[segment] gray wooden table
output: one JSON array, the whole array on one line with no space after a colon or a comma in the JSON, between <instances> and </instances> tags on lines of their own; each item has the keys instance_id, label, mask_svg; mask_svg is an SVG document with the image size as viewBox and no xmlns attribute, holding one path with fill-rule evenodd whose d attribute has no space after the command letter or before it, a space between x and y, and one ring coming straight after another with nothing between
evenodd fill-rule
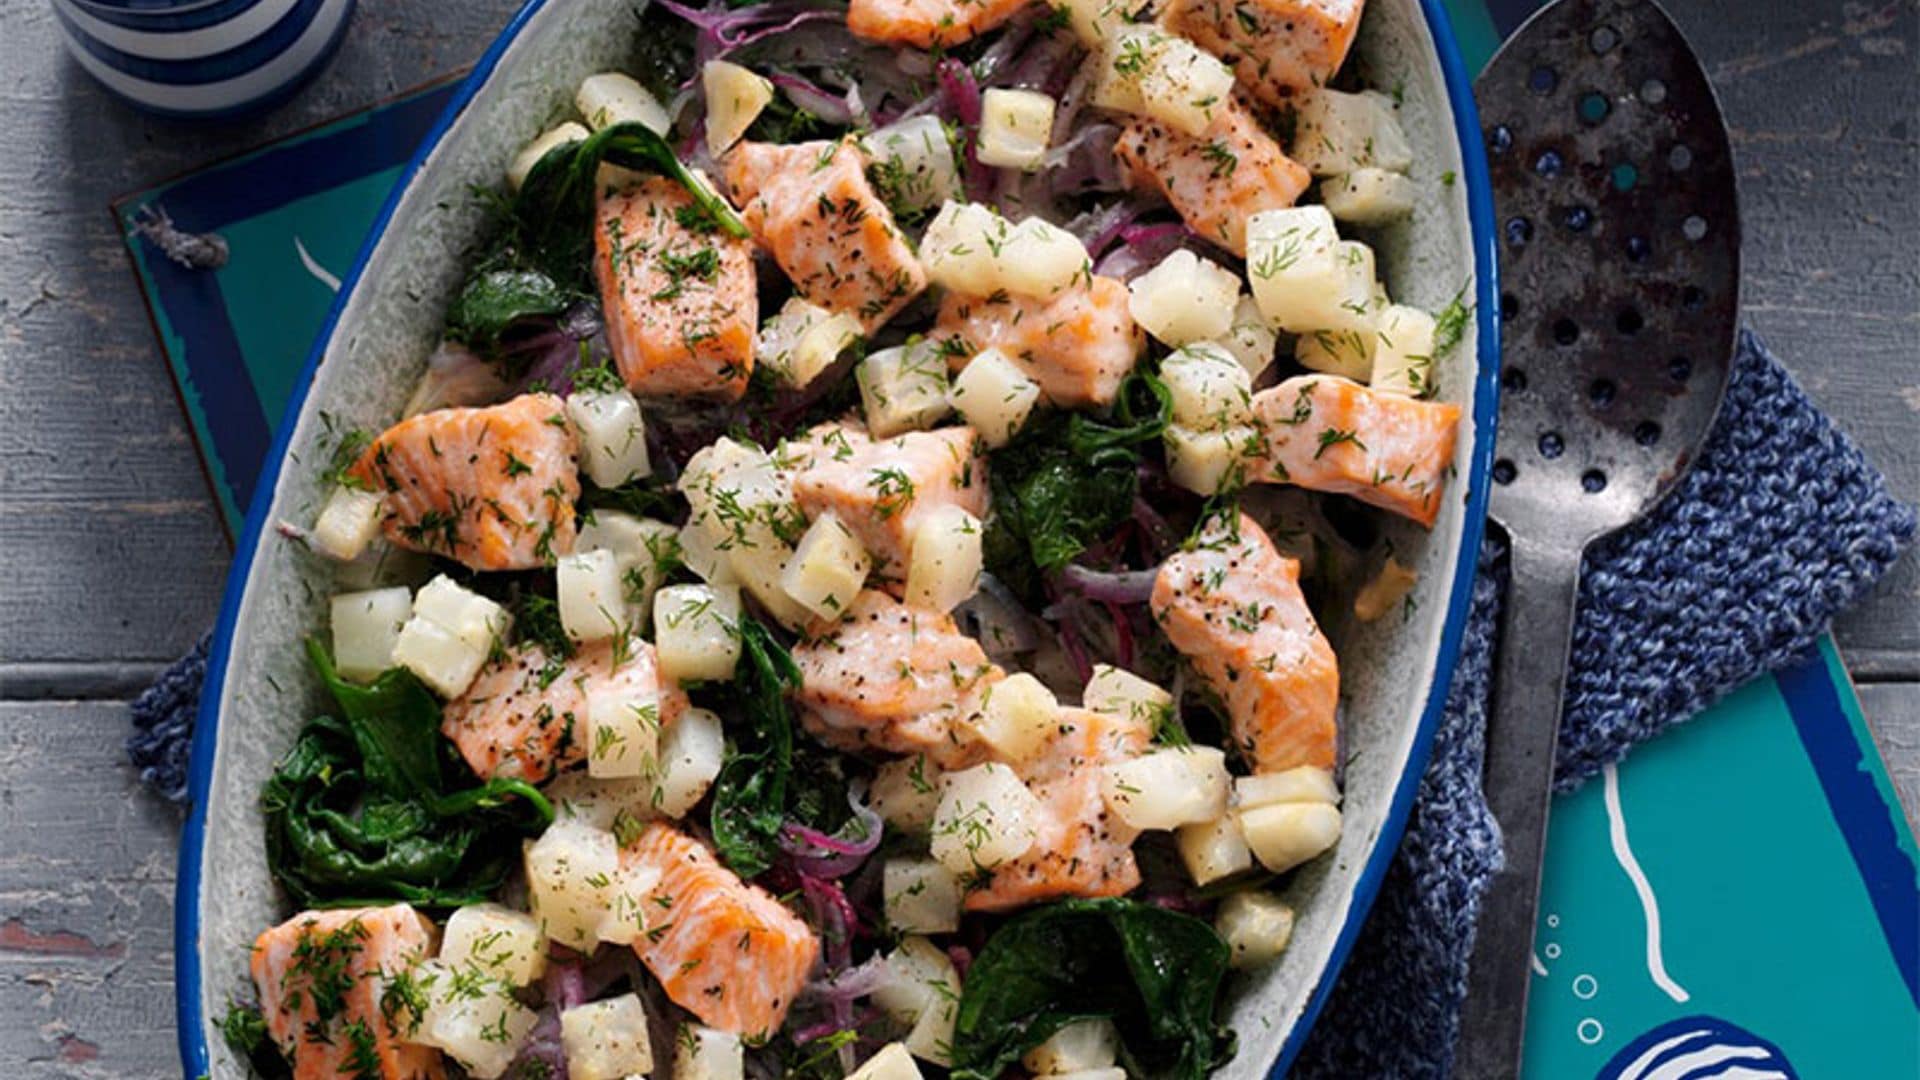
<instances>
[{"instance_id":1,"label":"gray wooden table","mask_svg":"<svg viewBox=\"0 0 1920 1080\"><path fill-rule=\"evenodd\" d=\"M7 840L0 852L0 1058L9 1077L174 1075L170 917L177 811L142 792L122 762L125 700L201 634L214 616L229 552L106 205L112 196L386 96L472 60L518 0L364 0L341 53L314 86L268 118L208 128L144 118L105 97L60 50L50 11L40 0L5 0L0 47L0 569L0 798ZM1920 1L1667 0L1702 53L1723 97L1740 166L1746 235L1746 316L1910 501L1920 500ZM1920 800L1920 559L1910 558L1838 628L1839 639L1911 812Z\"/></svg>"}]
</instances>

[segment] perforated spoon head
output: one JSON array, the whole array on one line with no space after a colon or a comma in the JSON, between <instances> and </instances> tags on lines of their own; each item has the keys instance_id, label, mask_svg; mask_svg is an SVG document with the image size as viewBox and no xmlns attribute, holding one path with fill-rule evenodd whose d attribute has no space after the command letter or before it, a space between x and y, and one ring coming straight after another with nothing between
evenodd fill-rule
<instances>
[{"instance_id":1,"label":"perforated spoon head","mask_svg":"<svg viewBox=\"0 0 1920 1080\"><path fill-rule=\"evenodd\" d=\"M1503 377L1491 514L1510 532L1577 547L1640 516L1669 491L1696 455L1715 417L1729 377L1737 327L1740 236L1735 174L1724 121L1708 80L1677 26L1652 0L1561 0L1541 11L1512 37L1476 81L1499 222Z\"/></svg>"}]
</instances>

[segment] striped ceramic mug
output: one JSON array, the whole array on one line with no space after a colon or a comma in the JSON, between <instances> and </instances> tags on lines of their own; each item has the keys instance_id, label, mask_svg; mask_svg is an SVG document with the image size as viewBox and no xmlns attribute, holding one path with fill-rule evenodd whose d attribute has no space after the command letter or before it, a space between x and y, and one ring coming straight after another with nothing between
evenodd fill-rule
<instances>
[{"instance_id":1,"label":"striped ceramic mug","mask_svg":"<svg viewBox=\"0 0 1920 1080\"><path fill-rule=\"evenodd\" d=\"M230 116L265 108L284 100L323 64L340 39L356 0L51 0L69 50L78 63L112 92L143 108L166 115L197 118Z\"/></svg>"}]
</instances>

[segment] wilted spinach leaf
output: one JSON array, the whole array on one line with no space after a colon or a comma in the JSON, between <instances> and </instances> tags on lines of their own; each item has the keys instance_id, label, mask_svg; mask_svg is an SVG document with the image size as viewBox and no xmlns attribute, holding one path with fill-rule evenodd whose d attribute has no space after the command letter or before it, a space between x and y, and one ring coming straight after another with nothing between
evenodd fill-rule
<instances>
[{"instance_id":1,"label":"wilted spinach leaf","mask_svg":"<svg viewBox=\"0 0 1920 1080\"><path fill-rule=\"evenodd\" d=\"M485 353L492 350L506 330L525 319L559 315L566 311L575 298L545 273L532 269L499 268L480 272L466 282L450 308L447 320L447 334Z\"/></svg>"},{"instance_id":2,"label":"wilted spinach leaf","mask_svg":"<svg viewBox=\"0 0 1920 1080\"><path fill-rule=\"evenodd\" d=\"M744 615L740 621L742 648L734 679L725 690L743 723L736 727L727 757L714 784L710 821L717 853L742 877L753 877L770 867L778 850L778 836L786 818L793 753L792 719L786 694L800 684L800 674L789 652L754 618Z\"/></svg>"},{"instance_id":3,"label":"wilted spinach leaf","mask_svg":"<svg viewBox=\"0 0 1920 1080\"><path fill-rule=\"evenodd\" d=\"M1023 1054L1069 1023L1092 1018L1112 1018L1123 1039L1122 1059L1129 1077L1199 1079L1232 1054L1233 1035L1214 1022L1216 1003L1230 951L1210 925L1192 917L1123 898L1066 901L1030 910L1006 922L990 937L969 970L960 1001L953 1040L953 1080L994 1080Z\"/></svg>"},{"instance_id":4,"label":"wilted spinach leaf","mask_svg":"<svg viewBox=\"0 0 1920 1080\"><path fill-rule=\"evenodd\" d=\"M248 1063L254 1074L264 1080L281 1080L293 1077L291 1068L270 1036L264 1018L258 1008L234 1002L219 1024L224 1040L237 1056Z\"/></svg>"}]
</instances>

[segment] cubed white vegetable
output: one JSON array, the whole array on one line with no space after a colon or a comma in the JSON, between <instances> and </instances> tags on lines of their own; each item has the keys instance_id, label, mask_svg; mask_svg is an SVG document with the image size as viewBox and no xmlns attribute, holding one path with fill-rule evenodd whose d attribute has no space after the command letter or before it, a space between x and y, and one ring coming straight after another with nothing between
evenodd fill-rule
<instances>
[{"instance_id":1,"label":"cubed white vegetable","mask_svg":"<svg viewBox=\"0 0 1920 1080\"><path fill-rule=\"evenodd\" d=\"M519 1052L520 1046L537 1022L537 1015L514 1000L509 984L468 969L457 971L437 961L427 961L417 967L412 978L426 993L428 1005L411 1035L411 1041L440 1049L460 1063L475 1080L492 1080L501 1076Z\"/></svg>"},{"instance_id":2,"label":"cubed white vegetable","mask_svg":"<svg viewBox=\"0 0 1920 1080\"><path fill-rule=\"evenodd\" d=\"M593 930L593 938L604 945L630 946L650 930L669 920L652 898L657 892L660 875L658 867L623 864L612 877L604 893L606 904ZM631 812L615 819L616 841L638 827L648 814ZM642 788L650 786L632 781L614 781Z\"/></svg>"},{"instance_id":3,"label":"cubed white vegetable","mask_svg":"<svg viewBox=\"0 0 1920 1080\"><path fill-rule=\"evenodd\" d=\"M1040 298L1050 297L1082 278L1090 280L1092 263L1084 244L1073 234L1038 217L1030 217L1012 226L997 257L1000 268L1000 285L1012 294Z\"/></svg>"},{"instance_id":4,"label":"cubed white vegetable","mask_svg":"<svg viewBox=\"0 0 1920 1080\"><path fill-rule=\"evenodd\" d=\"M1041 396L1041 387L999 349L987 349L973 357L953 381L950 395L953 406L989 447L1000 447L1009 442L1025 423Z\"/></svg>"},{"instance_id":5,"label":"cubed white vegetable","mask_svg":"<svg viewBox=\"0 0 1920 1080\"><path fill-rule=\"evenodd\" d=\"M661 674L679 683L731 680L740 654L739 622L742 610L739 587L723 585L683 585L664 588L656 594L654 612L655 646Z\"/></svg>"},{"instance_id":6,"label":"cubed white vegetable","mask_svg":"<svg viewBox=\"0 0 1920 1080\"><path fill-rule=\"evenodd\" d=\"M743 136L773 97L773 86L768 80L739 65L723 60L710 60L703 66L702 79L706 109L706 142L709 153L717 159Z\"/></svg>"},{"instance_id":7,"label":"cubed white vegetable","mask_svg":"<svg viewBox=\"0 0 1920 1080\"><path fill-rule=\"evenodd\" d=\"M660 740L660 711L658 690L625 686L609 686L590 689L586 696L587 769L590 775L599 778L628 778L655 772Z\"/></svg>"},{"instance_id":8,"label":"cubed white vegetable","mask_svg":"<svg viewBox=\"0 0 1920 1080\"><path fill-rule=\"evenodd\" d=\"M1310 370L1338 376L1365 383L1371 378L1373 367L1374 334L1370 331L1354 330L1319 330L1301 334L1295 341L1294 354L1296 362Z\"/></svg>"},{"instance_id":9,"label":"cubed white vegetable","mask_svg":"<svg viewBox=\"0 0 1920 1080\"><path fill-rule=\"evenodd\" d=\"M1111 1067L1117 1059L1119 1044L1118 1032L1112 1021L1104 1017L1070 1023L1024 1054L1020 1061L1027 1071L1037 1077L1054 1076Z\"/></svg>"},{"instance_id":10,"label":"cubed white vegetable","mask_svg":"<svg viewBox=\"0 0 1920 1080\"><path fill-rule=\"evenodd\" d=\"M1194 431L1178 424L1168 425L1163 434L1169 478L1181 487L1202 495L1212 495L1239 486L1244 480L1249 462L1258 456L1264 443L1258 429L1252 426L1240 426L1214 431Z\"/></svg>"},{"instance_id":11,"label":"cubed white vegetable","mask_svg":"<svg viewBox=\"0 0 1920 1080\"><path fill-rule=\"evenodd\" d=\"M771 614L784 625L795 628L808 620L808 612L781 587L781 577L807 522L794 500L789 476L778 468L769 454L758 447L723 437L690 457L679 486L690 507L689 523L705 529L715 549L724 552L733 577Z\"/></svg>"},{"instance_id":12,"label":"cubed white vegetable","mask_svg":"<svg viewBox=\"0 0 1920 1080\"><path fill-rule=\"evenodd\" d=\"M665 135L670 125L668 114L656 97L630 76L619 72L606 72L590 76L583 80L576 93L575 104L588 126L596 131L618 123L637 122L658 134Z\"/></svg>"},{"instance_id":13,"label":"cubed white vegetable","mask_svg":"<svg viewBox=\"0 0 1920 1080\"><path fill-rule=\"evenodd\" d=\"M1229 107L1234 83L1233 72L1221 60L1184 38L1170 36L1151 57L1138 77L1143 113L1172 129L1192 137L1202 136L1220 113Z\"/></svg>"},{"instance_id":14,"label":"cubed white vegetable","mask_svg":"<svg viewBox=\"0 0 1920 1080\"><path fill-rule=\"evenodd\" d=\"M1363 622L1373 622L1401 606L1418 581L1418 572L1403 565L1389 555L1378 572L1366 582L1355 596L1353 607L1356 618Z\"/></svg>"},{"instance_id":15,"label":"cubed white vegetable","mask_svg":"<svg viewBox=\"0 0 1920 1080\"><path fill-rule=\"evenodd\" d=\"M1376 390L1419 397L1430 394L1433 386L1435 319L1425 311L1402 305L1390 305L1380 315L1373 335L1374 343L1371 385Z\"/></svg>"},{"instance_id":16,"label":"cubed white vegetable","mask_svg":"<svg viewBox=\"0 0 1920 1080\"><path fill-rule=\"evenodd\" d=\"M567 414L579 436L579 457L582 469L595 484L604 488L616 487L650 474L651 470L642 415L638 402L627 389L608 391L577 391L566 399Z\"/></svg>"},{"instance_id":17,"label":"cubed white vegetable","mask_svg":"<svg viewBox=\"0 0 1920 1080\"><path fill-rule=\"evenodd\" d=\"M1216 917L1216 929L1231 951L1230 966L1243 969L1261 966L1280 956L1289 944L1296 916L1291 907L1270 894L1251 890L1232 894L1223 901Z\"/></svg>"},{"instance_id":18,"label":"cubed white vegetable","mask_svg":"<svg viewBox=\"0 0 1920 1080\"><path fill-rule=\"evenodd\" d=\"M496 642L504 641L511 627L512 616L499 604L459 585L446 575L438 575L414 595L413 614L435 622L463 642L484 652L490 650Z\"/></svg>"},{"instance_id":19,"label":"cubed white vegetable","mask_svg":"<svg viewBox=\"0 0 1920 1080\"><path fill-rule=\"evenodd\" d=\"M1324 181L1321 186L1322 202L1337 220L1367 225L1382 225L1410 214L1416 201L1414 182L1403 174L1373 167L1367 167Z\"/></svg>"},{"instance_id":20,"label":"cubed white vegetable","mask_svg":"<svg viewBox=\"0 0 1920 1080\"><path fill-rule=\"evenodd\" d=\"M438 958L456 968L470 965L514 986L526 986L543 975L547 961L547 942L538 920L528 913L494 903L480 903L459 908L449 917L444 930Z\"/></svg>"},{"instance_id":21,"label":"cubed white vegetable","mask_svg":"<svg viewBox=\"0 0 1920 1080\"><path fill-rule=\"evenodd\" d=\"M917 857L897 857L886 860L883 869L883 903L888 926L897 931L924 934L952 932L958 929L961 910L962 891L959 880L952 872L936 860Z\"/></svg>"},{"instance_id":22,"label":"cubed white vegetable","mask_svg":"<svg viewBox=\"0 0 1920 1080\"><path fill-rule=\"evenodd\" d=\"M1335 806L1320 802L1271 804L1238 810L1242 832L1251 851L1262 866L1275 873L1282 873L1314 858L1333 847L1338 840L1341 826L1341 813Z\"/></svg>"},{"instance_id":23,"label":"cubed white vegetable","mask_svg":"<svg viewBox=\"0 0 1920 1080\"><path fill-rule=\"evenodd\" d=\"M941 287L973 296L985 296L1000 287L997 249L1004 243L1007 223L989 207L971 202L946 201L929 224L920 243L919 256L930 280Z\"/></svg>"},{"instance_id":24,"label":"cubed white vegetable","mask_svg":"<svg viewBox=\"0 0 1920 1080\"><path fill-rule=\"evenodd\" d=\"M570 770L549 781L542 791L554 807L557 820L572 821L611 831L624 819L639 821L651 817L652 784L644 778L606 779L592 777L584 770Z\"/></svg>"},{"instance_id":25,"label":"cubed white vegetable","mask_svg":"<svg viewBox=\"0 0 1920 1080\"><path fill-rule=\"evenodd\" d=\"M912 1024L935 998L949 995L957 997L960 987L957 971L948 955L924 936L906 936L892 952L885 955L885 973L871 995L872 1002L898 1024Z\"/></svg>"},{"instance_id":26,"label":"cubed white vegetable","mask_svg":"<svg viewBox=\"0 0 1920 1080\"><path fill-rule=\"evenodd\" d=\"M940 612L950 611L977 592L983 561L983 525L971 513L957 506L946 505L922 514L912 533L909 563L904 599L909 605Z\"/></svg>"},{"instance_id":27,"label":"cubed white vegetable","mask_svg":"<svg viewBox=\"0 0 1920 1080\"><path fill-rule=\"evenodd\" d=\"M628 611L618 558L611 550L595 549L561 556L555 563L557 605L563 629L572 639L582 642L598 641L627 631Z\"/></svg>"},{"instance_id":28,"label":"cubed white vegetable","mask_svg":"<svg viewBox=\"0 0 1920 1080\"><path fill-rule=\"evenodd\" d=\"M682 562L705 582L714 585L737 585L739 580L734 572L726 551L719 547L724 538L719 534L719 527L709 528L702 522L691 521L679 530L676 540Z\"/></svg>"},{"instance_id":29,"label":"cubed white vegetable","mask_svg":"<svg viewBox=\"0 0 1920 1080\"><path fill-rule=\"evenodd\" d=\"M978 739L992 749L998 757L1011 762L1025 762L1045 743L1048 734L1059 722L1059 704L1053 692L1033 675L1021 671L991 685L983 697L979 712L968 720L968 725Z\"/></svg>"},{"instance_id":30,"label":"cubed white vegetable","mask_svg":"<svg viewBox=\"0 0 1920 1080\"><path fill-rule=\"evenodd\" d=\"M637 995L629 993L617 997L575 1006L561 1012L561 1037L570 1076L574 1080L620 1080L651 1072L653 1061L646 1011Z\"/></svg>"},{"instance_id":31,"label":"cubed white vegetable","mask_svg":"<svg viewBox=\"0 0 1920 1080\"><path fill-rule=\"evenodd\" d=\"M1282 771L1235 777L1233 800L1235 807L1242 809L1285 803L1322 803L1336 806L1340 800L1340 792L1329 770L1313 766L1300 766Z\"/></svg>"},{"instance_id":32,"label":"cubed white vegetable","mask_svg":"<svg viewBox=\"0 0 1920 1080\"><path fill-rule=\"evenodd\" d=\"M903 1043L893 1042L884 1046L864 1062L849 1076L847 1080L922 1080L922 1073L910 1052Z\"/></svg>"},{"instance_id":33,"label":"cubed white vegetable","mask_svg":"<svg viewBox=\"0 0 1920 1080\"><path fill-rule=\"evenodd\" d=\"M1262 313L1277 327L1299 334L1320 330L1371 330L1376 316L1374 262L1371 249L1357 242L1339 240L1325 207L1310 206L1264 211L1251 217L1248 228L1248 268L1254 294Z\"/></svg>"},{"instance_id":34,"label":"cubed white vegetable","mask_svg":"<svg viewBox=\"0 0 1920 1080\"><path fill-rule=\"evenodd\" d=\"M1162 687L1127 670L1105 664L1095 664L1082 696L1083 706L1093 712L1130 718L1148 734L1158 730L1164 717L1170 713L1174 704L1172 694Z\"/></svg>"},{"instance_id":35,"label":"cubed white vegetable","mask_svg":"<svg viewBox=\"0 0 1920 1080\"><path fill-rule=\"evenodd\" d=\"M1169 829L1188 824L1213 820L1226 812L1230 782L1223 751L1213 747L1193 746L1163 749L1104 767L1101 778L1101 792L1110 810L1135 829Z\"/></svg>"},{"instance_id":36,"label":"cubed white vegetable","mask_svg":"<svg viewBox=\"0 0 1920 1080\"><path fill-rule=\"evenodd\" d=\"M584 141L591 133L579 123L567 121L541 134L524 146L516 155L508 166L506 177L512 190L518 191L539 161L551 150L571 142Z\"/></svg>"},{"instance_id":37,"label":"cubed white vegetable","mask_svg":"<svg viewBox=\"0 0 1920 1080\"><path fill-rule=\"evenodd\" d=\"M1042 164L1047 153L1056 104L1051 96L1033 91L995 87L984 90L981 122L977 138L976 153L979 161L988 166L1035 170Z\"/></svg>"},{"instance_id":38,"label":"cubed white vegetable","mask_svg":"<svg viewBox=\"0 0 1920 1080\"><path fill-rule=\"evenodd\" d=\"M524 852L531 913L537 917L549 938L572 948L590 951L597 940L594 932L608 906L608 891L619 869L616 839L609 831L578 821L556 819Z\"/></svg>"},{"instance_id":39,"label":"cubed white vegetable","mask_svg":"<svg viewBox=\"0 0 1920 1080\"><path fill-rule=\"evenodd\" d=\"M312 549L341 562L349 562L359 558L378 535L384 504L383 497L378 493L342 484L334 488L308 535L308 543Z\"/></svg>"},{"instance_id":40,"label":"cubed white vegetable","mask_svg":"<svg viewBox=\"0 0 1920 1080\"><path fill-rule=\"evenodd\" d=\"M1067 1073L1051 1074L1047 1080L1129 1080L1128 1075L1124 1069L1117 1066L1110 1066L1101 1068L1075 1071Z\"/></svg>"},{"instance_id":41,"label":"cubed white vegetable","mask_svg":"<svg viewBox=\"0 0 1920 1080\"><path fill-rule=\"evenodd\" d=\"M1296 96L1294 139L1287 153L1319 178L1347 174L1368 166L1402 174L1412 165L1412 149L1394 113L1392 98L1374 93L1351 93L1321 88Z\"/></svg>"},{"instance_id":42,"label":"cubed white vegetable","mask_svg":"<svg viewBox=\"0 0 1920 1080\"><path fill-rule=\"evenodd\" d=\"M861 336L860 322L849 314L831 312L796 295L762 326L755 345L755 360L796 388L806 388L825 370L837 361L842 352Z\"/></svg>"},{"instance_id":43,"label":"cubed white vegetable","mask_svg":"<svg viewBox=\"0 0 1920 1080\"><path fill-rule=\"evenodd\" d=\"M733 1033L695 1024L684 1024L677 1035L672 1080L744 1080L744 1049L740 1037Z\"/></svg>"},{"instance_id":44,"label":"cubed white vegetable","mask_svg":"<svg viewBox=\"0 0 1920 1080\"><path fill-rule=\"evenodd\" d=\"M964 190L949 133L944 123L936 116L920 115L879 128L861 139L863 148L875 163L876 172L884 179L882 192L896 209L918 210L937 205L950 199L964 198Z\"/></svg>"},{"instance_id":45,"label":"cubed white vegetable","mask_svg":"<svg viewBox=\"0 0 1920 1080\"><path fill-rule=\"evenodd\" d=\"M334 665L341 675L354 681L370 681L394 664L394 655L403 627L411 616L412 596L404 586L365 591L341 594L332 598L330 605Z\"/></svg>"},{"instance_id":46,"label":"cubed white vegetable","mask_svg":"<svg viewBox=\"0 0 1920 1080\"><path fill-rule=\"evenodd\" d=\"M879 767L869 789L869 804L887 823L908 834L927 832L941 799L943 772L921 755L887 762Z\"/></svg>"},{"instance_id":47,"label":"cubed white vegetable","mask_svg":"<svg viewBox=\"0 0 1920 1080\"><path fill-rule=\"evenodd\" d=\"M644 626L648 623L653 597L675 564L681 560L677 527L664 522L601 508L582 522L574 544L574 553L602 550L613 552L617 562L629 625Z\"/></svg>"},{"instance_id":48,"label":"cubed white vegetable","mask_svg":"<svg viewBox=\"0 0 1920 1080\"><path fill-rule=\"evenodd\" d=\"M1089 48L1097 51L1131 25L1131 17L1145 5L1145 0L1063 0L1055 7L1064 9L1074 32Z\"/></svg>"},{"instance_id":49,"label":"cubed white vegetable","mask_svg":"<svg viewBox=\"0 0 1920 1080\"><path fill-rule=\"evenodd\" d=\"M653 809L661 816L674 819L684 817L705 794L718 774L725 754L724 732L719 717L707 709L691 708L685 710L666 730L661 740L658 753L659 768Z\"/></svg>"},{"instance_id":50,"label":"cubed white vegetable","mask_svg":"<svg viewBox=\"0 0 1920 1080\"><path fill-rule=\"evenodd\" d=\"M868 353L855 370L868 428L875 438L888 438L910 431L930 428L949 412L947 363L938 349L924 340Z\"/></svg>"},{"instance_id":51,"label":"cubed white vegetable","mask_svg":"<svg viewBox=\"0 0 1920 1080\"><path fill-rule=\"evenodd\" d=\"M1224 348L1209 342L1182 347L1162 361L1160 377L1170 393L1172 422L1189 430L1209 432L1251 423L1251 377L1243 366Z\"/></svg>"},{"instance_id":52,"label":"cubed white vegetable","mask_svg":"<svg viewBox=\"0 0 1920 1080\"><path fill-rule=\"evenodd\" d=\"M405 623L395 643L392 656L393 665L404 667L445 698L457 698L467 689L487 659L489 650L468 643L435 621L416 614Z\"/></svg>"},{"instance_id":53,"label":"cubed white vegetable","mask_svg":"<svg viewBox=\"0 0 1920 1080\"><path fill-rule=\"evenodd\" d=\"M1257 378L1273 363L1277 342L1277 334L1250 295L1240 294L1237 299L1231 324L1227 332L1216 339L1216 343L1232 353L1253 378Z\"/></svg>"},{"instance_id":54,"label":"cubed white vegetable","mask_svg":"<svg viewBox=\"0 0 1920 1080\"><path fill-rule=\"evenodd\" d=\"M944 775L942 782L943 792L931 825L930 853L957 875L970 876L1024 855L1033 846L1044 807L1012 770L1001 763L989 763Z\"/></svg>"},{"instance_id":55,"label":"cubed white vegetable","mask_svg":"<svg viewBox=\"0 0 1920 1080\"><path fill-rule=\"evenodd\" d=\"M1240 289L1240 278L1231 271L1182 247L1167 255L1158 264L1129 282L1129 310L1135 322L1160 342L1176 347L1219 337L1230 330Z\"/></svg>"},{"instance_id":56,"label":"cubed white vegetable","mask_svg":"<svg viewBox=\"0 0 1920 1080\"><path fill-rule=\"evenodd\" d=\"M952 1066L952 1052L959 1002L959 980L956 973L950 990L936 990L927 1006L914 1022L903 1043L913 1056L943 1067Z\"/></svg>"},{"instance_id":57,"label":"cubed white vegetable","mask_svg":"<svg viewBox=\"0 0 1920 1080\"><path fill-rule=\"evenodd\" d=\"M1231 814L1224 814L1212 820L1185 825L1176 829L1176 843L1184 864L1195 884L1201 886L1250 869L1252 864L1251 853L1240 830L1237 818Z\"/></svg>"},{"instance_id":58,"label":"cubed white vegetable","mask_svg":"<svg viewBox=\"0 0 1920 1080\"><path fill-rule=\"evenodd\" d=\"M823 619L837 619L860 591L871 567L871 557L859 540L836 514L828 510L815 519L797 546L783 573L782 586L793 599Z\"/></svg>"}]
</instances>

